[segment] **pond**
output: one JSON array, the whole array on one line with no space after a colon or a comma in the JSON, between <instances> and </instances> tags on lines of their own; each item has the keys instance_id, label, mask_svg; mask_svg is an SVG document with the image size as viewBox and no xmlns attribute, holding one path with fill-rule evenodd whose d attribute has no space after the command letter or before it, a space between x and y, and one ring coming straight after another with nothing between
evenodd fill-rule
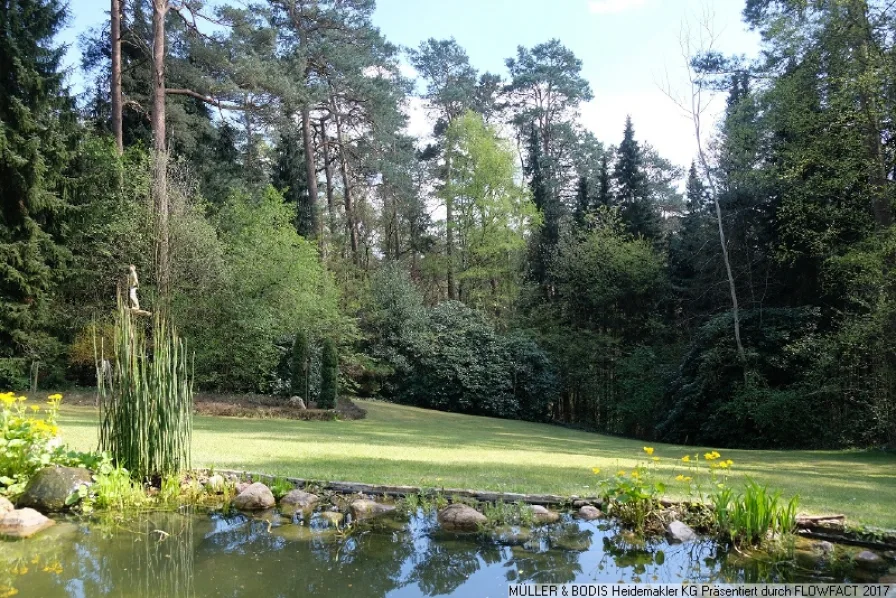
<instances>
[{"instance_id":1,"label":"pond","mask_svg":"<svg viewBox=\"0 0 896 598\"><path fill-rule=\"evenodd\" d=\"M508 584L521 582L562 583L721 581L729 582L834 581L851 580L849 571L821 571L760 557L747 558L708 540L674 545L661 540L639 541L609 521L584 522L566 514L559 523L532 529L502 528L499 533L451 534L439 530L434 514L422 512L358 524L349 534L333 529L321 513L287 516L272 512L255 515L183 511L139 514L124 518L60 519L58 524L30 540L0 543L0 594L26 597L167 596L225 597L234 596L326 596L331 597L506 596Z\"/></svg>"}]
</instances>

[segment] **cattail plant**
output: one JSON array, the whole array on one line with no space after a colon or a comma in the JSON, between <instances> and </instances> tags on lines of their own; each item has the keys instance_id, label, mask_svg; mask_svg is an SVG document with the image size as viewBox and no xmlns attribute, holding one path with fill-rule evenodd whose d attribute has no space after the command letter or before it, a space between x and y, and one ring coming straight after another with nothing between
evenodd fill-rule
<instances>
[{"instance_id":1,"label":"cattail plant","mask_svg":"<svg viewBox=\"0 0 896 598\"><path fill-rule=\"evenodd\" d=\"M193 404L192 377L184 342L163 317L153 316L150 341L120 298L115 328L111 376L97 375L100 403L100 450L108 451L117 464L127 469L137 479L150 480L180 472L190 467Z\"/></svg>"}]
</instances>

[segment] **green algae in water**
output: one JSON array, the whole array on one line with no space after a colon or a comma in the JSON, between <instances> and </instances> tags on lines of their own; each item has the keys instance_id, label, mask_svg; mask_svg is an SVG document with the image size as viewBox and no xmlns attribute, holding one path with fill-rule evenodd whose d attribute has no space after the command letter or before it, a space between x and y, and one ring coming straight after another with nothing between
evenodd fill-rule
<instances>
[{"instance_id":1,"label":"green algae in water","mask_svg":"<svg viewBox=\"0 0 896 598\"><path fill-rule=\"evenodd\" d=\"M731 552L711 541L677 544L639 539L604 521L586 523L566 516L560 523L519 533L459 535L440 532L433 515L419 511L411 517L375 520L342 530L305 522L302 517L270 513L253 516L239 514L147 513L117 520L63 521L31 540L0 543L0 595L14 588L20 597L172 596L219 597L256 596L326 596L334 598L444 596L505 596L509 583L714 582L849 581L848 570L825 570L823 566L805 568L767 557L749 557Z\"/></svg>"}]
</instances>

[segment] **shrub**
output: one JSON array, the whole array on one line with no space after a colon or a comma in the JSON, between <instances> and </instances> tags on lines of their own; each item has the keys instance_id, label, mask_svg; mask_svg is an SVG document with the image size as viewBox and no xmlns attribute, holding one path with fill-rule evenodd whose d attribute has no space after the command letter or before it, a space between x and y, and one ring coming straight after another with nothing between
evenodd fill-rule
<instances>
[{"instance_id":1,"label":"shrub","mask_svg":"<svg viewBox=\"0 0 896 598\"><path fill-rule=\"evenodd\" d=\"M321 363L321 386L319 398L317 402L318 409L330 409L335 408L338 392L339 359L336 346L332 339L326 338L323 343Z\"/></svg>"},{"instance_id":2,"label":"shrub","mask_svg":"<svg viewBox=\"0 0 896 598\"><path fill-rule=\"evenodd\" d=\"M0 394L2 405L0 412L0 470L0 494L15 496L21 492L30 477L38 470L53 463L55 458L63 454L60 447L55 447L52 442L58 430L56 420L61 395L51 395L46 406L27 405L25 396L16 396L11 392ZM45 417L37 417L42 410Z\"/></svg>"},{"instance_id":3,"label":"shrub","mask_svg":"<svg viewBox=\"0 0 896 598\"><path fill-rule=\"evenodd\" d=\"M786 504L781 500L780 491L772 492L750 479L746 484L744 492L736 495L731 488L723 487L711 496L718 527L721 533L727 536L730 541L738 545L745 544L758 544L765 540L769 534L783 534L792 532L795 526L798 501L798 497L793 497Z\"/></svg>"},{"instance_id":4,"label":"shrub","mask_svg":"<svg viewBox=\"0 0 896 598\"><path fill-rule=\"evenodd\" d=\"M310 399L310 371L311 367L310 350L310 346L307 334L303 331L299 331L296 335L292 348L290 374L291 372L291 380L290 389L292 394L301 397L307 403Z\"/></svg>"}]
</instances>

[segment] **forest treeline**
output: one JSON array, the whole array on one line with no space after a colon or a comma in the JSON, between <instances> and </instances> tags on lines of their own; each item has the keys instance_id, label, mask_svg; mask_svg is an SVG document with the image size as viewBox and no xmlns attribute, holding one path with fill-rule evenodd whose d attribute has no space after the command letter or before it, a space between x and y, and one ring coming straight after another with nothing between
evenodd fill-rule
<instances>
[{"instance_id":1,"label":"forest treeline","mask_svg":"<svg viewBox=\"0 0 896 598\"><path fill-rule=\"evenodd\" d=\"M208 8L193 0L112 0L111 22L81 36L85 93L75 98L68 89L56 35L67 19L61 0L11 0L0 6L0 389L92 383L96 354L109 350L116 298L130 263L141 273L141 299L150 310L165 310L191 346L197 384L210 391L290 393L293 339L310 338L309 394L319 393L321 346L338 345L342 390L439 409L561 423L647 439L746 447L892 446L896 440L896 230L893 225L896 97L896 9L883 0L745 0L744 22L763 36L762 55L753 61L704 48L689 57L694 91L722 94L726 103L720 123L702 122L704 144L689 169L672 164L640 137L631 119L619 124L619 139L598 139L581 124L578 109L594 95L581 73L582 60L556 39L515 50L501 73L479 72L457 41L429 39L408 50L389 43L372 23L374 0L267 0ZM424 140L407 134L409 108L420 101L435 126ZM417 81L404 76L403 63L415 67Z\"/></svg>"}]
</instances>

